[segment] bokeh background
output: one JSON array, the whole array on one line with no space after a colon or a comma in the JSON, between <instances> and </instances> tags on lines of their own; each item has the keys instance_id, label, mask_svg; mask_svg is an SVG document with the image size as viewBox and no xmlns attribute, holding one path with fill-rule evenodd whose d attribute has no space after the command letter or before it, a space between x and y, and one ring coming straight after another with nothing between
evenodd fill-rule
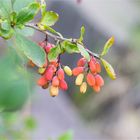
<instances>
[{"instance_id":1,"label":"bokeh background","mask_svg":"<svg viewBox=\"0 0 140 140\"><path fill-rule=\"evenodd\" d=\"M74 0L47 0L47 8L60 14L60 21L53 27L58 31L62 33L65 37L71 37L75 38L79 36L80 29L83 24L86 28L86 33L84 41L86 46L91 50L99 54L103 48L103 46L109 37L114 36L115 38L115 44L109 53L106 58L114 67L117 74L117 79L114 81L110 80L103 69L102 75L105 80L105 85L99 94L94 93L90 88L85 95L81 95L78 88L74 84L74 79L68 77L69 88L68 92L60 92L59 96L55 98L51 98L48 91L35 86L37 77L36 70L31 70L16 54L11 48L12 44L11 44L0 39L0 140L38 140L57 139L62 134L68 131L67 138L65 136L64 140L69 140L71 136L73 140L79 140L136 140L140 139L140 59L140 0L82 0L79 4ZM68 64L72 67L74 67L79 56L75 55L65 55L63 59L63 64ZM44 39L44 35L36 31L32 37L31 34L31 30L28 34L27 30L22 33L30 36L30 38L36 42L38 42Z\"/></svg>"}]
</instances>

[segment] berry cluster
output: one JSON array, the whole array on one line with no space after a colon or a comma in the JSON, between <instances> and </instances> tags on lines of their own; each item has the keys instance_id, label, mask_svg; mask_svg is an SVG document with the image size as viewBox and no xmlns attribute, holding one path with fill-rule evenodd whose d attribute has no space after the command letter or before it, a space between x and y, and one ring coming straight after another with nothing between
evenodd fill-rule
<instances>
[{"instance_id":1,"label":"berry cluster","mask_svg":"<svg viewBox=\"0 0 140 140\"><path fill-rule=\"evenodd\" d=\"M72 70L74 71L72 71L74 76L77 76L75 82L76 85L80 86L80 92L84 94L86 92L87 88L87 84L93 88L95 92L99 92L101 87L102 86L104 85L104 81L103 79L99 74L101 71L101 67L99 62L97 61L95 57L91 56L91 58L89 62L87 62L85 58L83 58L79 59L77 63L77 67ZM86 79L84 82L84 78Z\"/></svg>"},{"instance_id":2,"label":"berry cluster","mask_svg":"<svg viewBox=\"0 0 140 140\"><path fill-rule=\"evenodd\" d=\"M44 89L48 88L49 86L50 94L53 97L58 95L59 91L59 89L66 90L68 89L68 86L65 80L65 73L63 72L65 71L67 75L71 76L72 74L72 73L71 69L67 66L64 67L64 70L61 68L60 62L59 61L59 57L57 60L49 62L50 61L46 60L46 64L41 68L39 68L38 73L42 75L41 76L38 80L38 82L37 82L39 86L40 86ZM53 48L53 45L49 43L47 43L47 46L45 42L40 42L39 44L45 51L47 55L49 53L51 48Z\"/></svg>"},{"instance_id":3,"label":"berry cluster","mask_svg":"<svg viewBox=\"0 0 140 140\"><path fill-rule=\"evenodd\" d=\"M67 66L62 66L62 64L60 62L60 57L59 57L54 61L49 61L47 57L46 62L43 67L39 68L38 71L38 72L41 76L38 80L37 82L39 86L40 86L44 89L45 89L49 88L50 92L50 95L53 97L57 96L59 92L59 89L66 90L68 89L68 86L66 81L65 80L65 73L69 76L76 76L75 84L78 86L80 86L80 91L83 95L87 90L87 87L88 85L92 87L93 88L95 92L99 92L101 87L104 85L104 81L102 77L98 74L101 72L101 68L100 64L96 59L94 56L89 56L91 57L89 62L84 58L80 58L77 63L77 67L76 67L72 70ZM43 41L39 43L39 46L43 48L47 55L54 46L55 45L45 42L47 41ZM31 61L29 65L34 66L34 65Z\"/></svg>"}]
</instances>

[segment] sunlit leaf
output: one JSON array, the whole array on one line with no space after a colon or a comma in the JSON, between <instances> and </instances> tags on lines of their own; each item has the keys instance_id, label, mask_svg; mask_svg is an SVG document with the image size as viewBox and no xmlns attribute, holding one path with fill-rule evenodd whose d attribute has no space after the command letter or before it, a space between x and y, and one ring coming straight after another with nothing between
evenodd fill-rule
<instances>
[{"instance_id":1,"label":"sunlit leaf","mask_svg":"<svg viewBox=\"0 0 140 140\"><path fill-rule=\"evenodd\" d=\"M106 43L104 46L104 48L101 54L101 56L103 56L107 54L109 50L112 46L114 43L114 37L111 37Z\"/></svg>"},{"instance_id":2,"label":"sunlit leaf","mask_svg":"<svg viewBox=\"0 0 140 140\"><path fill-rule=\"evenodd\" d=\"M86 50L81 44L77 44L77 46L82 56L88 60L86 61L90 61L90 56L88 52Z\"/></svg>"},{"instance_id":3,"label":"sunlit leaf","mask_svg":"<svg viewBox=\"0 0 140 140\"><path fill-rule=\"evenodd\" d=\"M58 139L59 140L73 140L73 132L71 131L69 131L61 135Z\"/></svg>"},{"instance_id":4,"label":"sunlit leaf","mask_svg":"<svg viewBox=\"0 0 140 140\"><path fill-rule=\"evenodd\" d=\"M45 16L47 5L46 6L46 1L45 0L41 0L41 10L42 16Z\"/></svg>"},{"instance_id":5,"label":"sunlit leaf","mask_svg":"<svg viewBox=\"0 0 140 140\"><path fill-rule=\"evenodd\" d=\"M53 26L57 21L59 17L60 16L56 13L52 11L49 11L45 12L45 13L42 18L40 23L43 25L49 26Z\"/></svg>"},{"instance_id":6,"label":"sunlit leaf","mask_svg":"<svg viewBox=\"0 0 140 140\"><path fill-rule=\"evenodd\" d=\"M83 41L85 32L85 27L83 25L81 28L80 37L78 41L81 42Z\"/></svg>"},{"instance_id":7,"label":"sunlit leaf","mask_svg":"<svg viewBox=\"0 0 140 140\"><path fill-rule=\"evenodd\" d=\"M101 60L101 61L109 77L113 80L117 79L116 78L116 75L114 70L112 66L111 67L111 63L110 65L106 60L102 59Z\"/></svg>"}]
</instances>

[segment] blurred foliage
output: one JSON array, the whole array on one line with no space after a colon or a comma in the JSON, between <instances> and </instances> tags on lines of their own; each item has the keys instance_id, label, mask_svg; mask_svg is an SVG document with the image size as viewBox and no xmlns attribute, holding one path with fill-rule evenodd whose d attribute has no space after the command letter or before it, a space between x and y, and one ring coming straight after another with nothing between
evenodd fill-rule
<instances>
[{"instance_id":1,"label":"blurred foliage","mask_svg":"<svg viewBox=\"0 0 140 140\"><path fill-rule=\"evenodd\" d=\"M3 111L10 111L21 108L27 99L30 93L32 85L31 82L31 77L29 71L28 73L24 67L23 69L23 62L15 52L15 50L9 48L7 52L4 57L0 58L0 110Z\"/></svg>"},{"instance_id":2,"label":"blurred foliage","mask_svg":"<svg viewBox=\"0 0 140 140\"><path fill-rule=\"evenodd\" d=\"M20 112L17 112L13 113L2 113L0 116L0 140L30 140L30 134L36 127L36 123L33 117L29 116L25 116L23 115L21 116Z\"/></svg>"}]
</instances>

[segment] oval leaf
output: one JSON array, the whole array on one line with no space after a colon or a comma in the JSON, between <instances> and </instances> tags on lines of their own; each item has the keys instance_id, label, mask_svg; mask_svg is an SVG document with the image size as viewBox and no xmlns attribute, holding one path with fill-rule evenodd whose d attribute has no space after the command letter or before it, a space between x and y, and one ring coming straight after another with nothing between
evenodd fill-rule
<instances>
[{"instance_id":1,"label":"oval leaf","mask_svg":"<svg viewBox=\"0 0 140 140\"><path fill-rule=\"evenodd\" d=\"M40 24L49 26L53 26L57 21L59 17L60 16L56 13L52 11L47 11L43 16L41 20Z\"/></svg>"},{"instance_id":2,"label":"oval leaf","mask_svg":"<svg viewBox=\"0 0 140 140\"><path fill-rule=\"evenodd\" d=\"M52 48L49 53L48 56L48 60L51 61L56 60L61 52L60 46L58 44L57 46Z\"/></svg>"},{"instance_id":3,"label":"oval leaf","mask_svg":"<svg viewBox=\"0 0 140 140\"><path fill-rule=\"evenodd\" d=\"M83 25L81 28L80 37L78 41L81 42L83 41L85 32L85 27Z\"/></svg>"},{"instance_id":4,"label":"oval leaf","mask_svg":"<svg viewBox=\"0 0 140 140\"><path fill-rule=\"evenodd\" d=\"M107 54L109 50L112 46L114 43L114 37L111 37L106 43L104 46L104 48L101 54L101 56L103 56Z\"/></svg>"},{"instance_id":5,"label":"oval leaf","mask_svg":"<svg viewBox=\"0 0 140 140\"><path fill-rule=\"evenodd\" d=\"M20 10L17 16L17 25L24 24L27 22L28 22L34 18L34 17L38 12L40 8L40 4L36 2L32 3L26 7L22 9L21 8L21 12Z\"/></svg>"},{"instance_id":6,"label":"oval leaf","mask_svg":"<svg viewBox=\"0 0 140 140\"><path fill-rule=\"evenodd\" d=\"M16 34L16 42L18 49L19 49L24 52L24 54L38 66L41 67L45 64L46 59L46 55L43 49L37 45L33 42L27 39L27 38L20 34Z\"/></svg>"},{"instance_id":7,"label":"oval leaf","mask_svg":"<svg viewBox=\"0 0 140 140\"><path fill-rule=\"evenodd\" d=\"M81 44L77 44L77 46L82 56L88 60L86 61L90 61L90 56L88 52L86 50Z\"/></svg>"},{"instance_id":8,"label":"oval leaf","mask_svg":"<svg viewBox=\"0 0 140 140\"><path fill-rule=\"evenodd\" d=\"M102 59L101 60L103 65L109 77L113 80L117 79L116 78L116 76L115 72L113 68L106 60Z\"/></svg>"}]
</instances>

